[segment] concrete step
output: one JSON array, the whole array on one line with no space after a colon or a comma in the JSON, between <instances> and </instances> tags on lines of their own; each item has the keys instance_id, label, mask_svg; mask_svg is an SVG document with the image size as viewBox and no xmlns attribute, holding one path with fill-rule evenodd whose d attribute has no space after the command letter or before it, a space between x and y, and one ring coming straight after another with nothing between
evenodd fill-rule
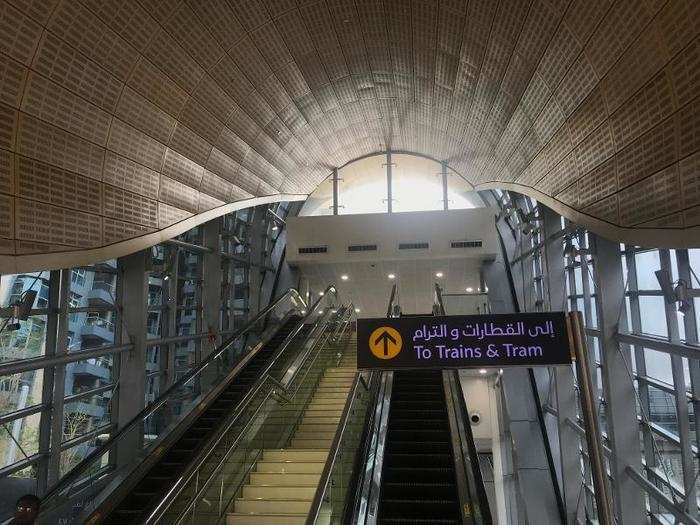
<instances>
[{"instance_id":1,"label":"concrete step","mask_svg":"<svg viewBox=\"0 0 700 525\"><path fill-rule=\"evenodd\" d=\"M318 415L315 411L313 415L306 414L302 420L302 425L307 424L331 424L335 425L339 424L341 412L333 413L326 413L326 415Z\"/></svg>"},{"instance_id":2,"label":"concrete step","mask_svg":"<svg viewBox=\"0 0 700 525\"><path fill-rule=\"evenodd\" d=\"M307 499L312 500L316 491L316 484L309 486L282 486L260 485L244 485L242 495L243 499Z\"/></svg>"},{"instance_id":3,"label":"concrete step","mask_svg":"<svg viewBox=\"0 0 700 525\"><path fill-rule=\"evenodd\" d=\"M299 449L329 449L332 441L332 439L302 439L292 438L292 448Z\"/></svg>"},{"instance_id":4,"label":"concrete step","mask_svg":"<svg viewBox=\"0 0 700 525\"><path fill-rule=\"evenodd\" d=\"M250 485L293 486L291 487L317 485L321 474L307 473L275 473L253 472L250 475Z\"/></svg>"},{"instance_id":5,"label":"concrete step","mask_svg":"<svg viewBox=\"0 0 700 525\"><path fill-rule=\"evenodd\" d=\"M322 461L259 461L256 465L257 472L274 473L304 473L321 474L326 463Z\"/></svg>"},{"instance_id":6,"label":"concrete step","mask_svg":"<svg viewBox=\"0 0 700 525\"><path fill-rule=\"evenodd\" d=\"M308 432L335 432L338 426L337 423L329 423L317 424L302 422L302 424L297 428L297 432L303 431Z\"/></svg>"},{"instance_id":7,"label":"concrete step","mask_svg":"<svg viewBox=\"0 0 700 525\"><path fill-rule=\"evenodd\" d=\"M324 399L334 399L345 400L348 395L348 391L320 391L322 392L317 391L314 395L312 402Z\"/></svg>"},{"instance_id":8,"label":"concrete step","mask_svg":"<svg viewBox=\"0 0 700 525\"><path fill-rule=\"evenodd\" d=\"M294 436L295 439L313 439L317 438L322 439L331 439L336 435L336 430L329 430L321 431L317 430L311 431L298 429Z\"/></svg>"},{"instance_id":9,"label":"concrete step","mask_svg":"<svg viewBox=\"0 0 700 525\"><path fill-rule=\"evenodd\" d=\"M292 500L286 499L254 500L236 499L234 508L236 513L247 514L308 514L312 501L299 499Z\"/></svg>"},{"instance_id":10,"label":"concrete step","mask_svg":"<svg viewBox=\"0 0 700 525\"><path fill-rule=\"evenodd\" d=\"M227 525L304 525L306 522L306 513L296 514L251 514L231 513L227 515Z\"/></svg>"},{"instance_id":11,"label":"concrete step","mask_svg":"<svg viewBox=\"0 0 700 525\"><path fill-rule=\"evenodd\" d=\"M274 449L267 449L263 451L263 461L283 461L298 462L310 461L325 462L327 457L328 451L323 449L311 450Z\"/></svg>"}]
</instances>

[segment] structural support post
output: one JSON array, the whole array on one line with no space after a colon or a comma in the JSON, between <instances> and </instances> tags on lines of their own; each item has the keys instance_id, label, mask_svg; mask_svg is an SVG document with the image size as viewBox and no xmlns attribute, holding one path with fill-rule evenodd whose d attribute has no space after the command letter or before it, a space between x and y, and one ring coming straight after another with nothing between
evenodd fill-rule
<instances>
[{"instance_id":1,"label":"structural support post","mask_svg":"<svg viewBox=\"0 0 700 525\"><path fill-rule=\"evenodd\" d=\"M145 401L145 370L147 327L146 307L148 299L148 275L146 271L146 258L151 252L147 250L134 253L119 260L123 289L123 303L124 307L122 315L123 342L134 344L133 348L120 357L118 400L119 407L118 424L120 428L130 421L143 408Z\"/></svg>"},{"instance_id":2,"label":"structural support post","mask_svg":"<svg viewBox=\"0 0 700 525\"><path fill-rule=\"evenodd\" d=\"M393 209L392 181L392 154L390 150L388 150L386 156L386 167L387 189L387 209L388 213L392 213Z\"/></svg>"},{"instance_id":3,"label":"structural support post","mask_svg":"<svg viewBox=\"0 0 700 525\"><path fill-rule=\"evenodd\" d=\"M65 376L66 364L61 364L53 367L53 377L48 386L52 388L51 416L50 429L40 428L40 442L50 439L51 443L48 470L48 488L53 485L60 479L60 470L61 444L63 433L64 419ZM47 316L53 319L47 328L56 329L55 335L47 331L51 339L47 341L47 348L53 348L53 356L58 357L67 354L68 319L67 308L70 289L71 270L66 269L60 272L60 283L58 287L52 286L50 293L50 301L52 301L51 292L58 292L58 301L50 305L57 307L57 316ZM42 427L47 423L42 420ZM50 436L45 436L47 431Z\"/></svg>"},{"instance_id":4,"label":"structural support post","mask_svg":"<svg viewBox=\"0 0 700 525\"><path fill-rule=\"evenodd\" d=\"M570 312L567 317L567 325L575 353L577 374L579 386L582 412L587 438L587 449L590 462L596 502L598 523L602 525L614 525L614 521L604 458L600 432L596 399L592 385L591 373L588 360L585 333L581 312Z\"/></svg>"},{"instance_id":5,"label":"structural support post","mask_svg":"<svg viewBox=\"0 0 700 525\"><path fill-rule=\"evenodd\" d=\"M220 245L220 231L221 219L216 219L203 224L204 246L210 249L203 254L203 265L202 274L203 278L202 289L203 323L203 328L211 335L209 341L202 341L202 360L219 344L221 305L222 300L221 293L222 261Z\"/></svg>"},{"instance_id":6,"label":"structural support post","mask_svg":"<svg viewBox=\"0 0 700 525\"><path fill-rule=\"evenodd\" d=\"M449 208L448 193L448 185L447 174L448 176L447 168L447 164L444 160L441 164L441 178L442 182L443 202L443 208L446 212Z\"/></svg>"},{"instance_id":7,"label":"structural support post","mask_svg":"<svg viewBox=\"0 0 700 525\"><path fill-rule=\"evenodd\" d=\"M338 196L339 198L338 185L339 180L338 177L338 169L334 167L332 175L332 193L333 191L332 200L332 205L333 215L338 215Z\"/></svg>"},{"instance_id":8,"label":"structural support post","mask_svg":"<svg viewBox=\"0 0 700 525\"><path fill-rule=\"evenodd\" d=\"M642 523L646 522L645 499L641 489L625 469L629 466L638 472L643 471L636 405L636 394L631 376L631 357L629 348L620 346L616 338L621 310L624 300L625 292L619 243L589 234L595 248L597 294L600 312L602 377L606 411L606 420L615 422L607 427L612 453L610 460L610 470L612 475L616 518L621 523Z\"/></svg>"},{"instance_id":9,"label":"structural support post","mask_svg":"<svg viewBox=\"0 0 700 525\"><path fill-rule=\"evenodd\" d=\"M557 408L557 425L559 444L561 481L567 524L572 525L579 522L578 518L583 518L584 505L579 505L579 495L582 479L580 466L579 437L574 428L566 423L567 419L576 422L576 397L575 380L572 366L553 367ZM563 242L556 235L560 228L559 215L548 208L540 207L544 223L544 248L545 268L542 274L547 276L547 292L548 310L557 311L563 308L565 293Z\"/></svg>"}]
</instances>

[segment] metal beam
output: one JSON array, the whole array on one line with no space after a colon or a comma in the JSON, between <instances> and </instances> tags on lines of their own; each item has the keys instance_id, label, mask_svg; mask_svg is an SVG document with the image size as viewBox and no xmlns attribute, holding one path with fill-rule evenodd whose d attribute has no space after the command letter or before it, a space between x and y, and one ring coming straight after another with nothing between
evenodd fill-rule
<instances>
[{"instance_id":1,"label":"metal beam","mask_svg":"<svg viewBox=\"0 0 700 525\"><path fill-rule=\"evenodd\" d=\"M644 496L638 485L630 478L627 468L641 470L642 466L641 460L642 454L639 437L639 428L636 416L636 391L630 375L631 352L620 345L616 337L620 308L624 301L624 284L619 244L591 234L589 237L595 244L596 276L600 314L600 326L603 334L600 342L604 396L606 401L606 420L614 423L607 427L613 454L610 463L610 469L613 480L615 511L617 519L622 523L643 523L645 519L645 503Z\"/></svg>"},{"instance_id":2,"label":"metal beam","mask_svg":"<svg viewBox=\"0 0 700 525\"><path fill-rule=\"evenodd\" d=\"M333 215L338 215L338 199L339 195L338 188L338 169L334 167L332 174L332 207Z\"/></svg>"},{"instance_id":3,"label":"metal beam","mask_svg":"<svg viewBox=\"0 0 700 525\"><path fill-rule=\"evenodd\" d=\"M447 161L443 161L441 164L441 178L442 182L443 204L443 208L446 212L449 208L448 193L448 172Z\"/></svg>"},{"instance_id":4,"label":"metal beam","mask_svg":"<svg viewBox=\"0 0 700 525\"><path fill-rule=\"evenodd\" d=\"M387 212L392 214L393 210L393 198L392 185L393 187L392 178L392 153L389 149L386 154L386 170L387 192Z\"/></svg>"}]
</instances>

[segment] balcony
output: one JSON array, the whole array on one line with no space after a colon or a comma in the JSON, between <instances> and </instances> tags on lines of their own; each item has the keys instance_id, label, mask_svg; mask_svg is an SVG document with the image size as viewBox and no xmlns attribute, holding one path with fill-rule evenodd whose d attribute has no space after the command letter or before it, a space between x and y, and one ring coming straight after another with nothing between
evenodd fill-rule
<instances>
[{"instance_id":1,"label":"balcony","mask_svg":"<svg viewBox=\"0 0 700 525\"><path fill-rule=\"evenodd\" d=\"M100 306L105 307L114 306L114 302L115 292L113 284L111 282L101 281L94 281L92 289L87 294L87 298L90 306Z\"/></svg>"},{"instance_id":2,"label":"balcony","mask_svg":"<svg viewBox=\"0 0 700 525\"><path fill-rule=\"evenodd\" d=\"M114 340L114 325L112 321L98 316L88 316L81 330L81 335L84 343L88 346L99 346L108 343L112 343Z\"/></svg>"}]
</instances>

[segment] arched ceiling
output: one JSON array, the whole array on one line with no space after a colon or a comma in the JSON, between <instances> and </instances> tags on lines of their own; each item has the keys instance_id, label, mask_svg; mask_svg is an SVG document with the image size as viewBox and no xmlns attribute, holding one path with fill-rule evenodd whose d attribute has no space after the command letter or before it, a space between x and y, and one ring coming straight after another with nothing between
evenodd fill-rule
<instances>
[{"instance_id":1,"label":"arched ceiling","mask_svg":"<svg viewBox=\"0 0 700 525\"><path fill-rule=\"evenodd\" d=\"M157 233L229 203L281 194L308 194L331 169L359 156L388 149L414 152L445 161L478 188L504 187L526 192L576 219L639 239L668 230L677 242L697 244L700 238L700 101L700 3L696 0L124 0L7 0L0 3L0 248L6 259L53 252L95 250Z\"/></svg>"}]
</instances>

